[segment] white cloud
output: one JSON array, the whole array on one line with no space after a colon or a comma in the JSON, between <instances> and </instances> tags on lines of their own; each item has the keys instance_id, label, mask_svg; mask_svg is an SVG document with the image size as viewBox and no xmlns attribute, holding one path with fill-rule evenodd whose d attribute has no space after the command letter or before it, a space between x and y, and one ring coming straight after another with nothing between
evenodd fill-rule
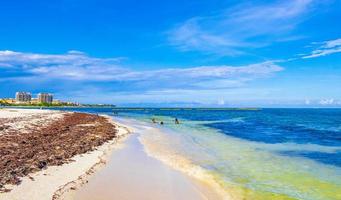
<instances>
[{"instance_id":1,"label":"white cloud","mask_svg":"<svg viewBox=\"0 0 341 200\"><path fill-rule=\"evenodd\" d=\"M216 66L202 66L182 68L162 68L155 70L139 70L128 68L119 59L113 58L108 59L92 57L82 52L69 52L65 54L45 54L29 53L9 51L0 51L0 62L11 66L12 67L0 68L1 72L0 83L3 87L14 84L19 87L23 86L26 88L37 90L51 91L59 98L83 102L124 102L128 103L149 102L195 102L217 104L217 99L228 99L236 94L235 90L239 90L247 89L253 81L271 76L285 69L271 61L241 66L218 65ZM258 90L257 95L261 95ZM225 101L225 106L229 103Z\"/></svg>"},{"instance_id":2,"label":"white cloud","mask_svg":"<svg viewBox=\"0 0 341 200\"><path fill-rule=\"evenodd\" d=\"M326 99L320 100L319 104L324 105L331 105L335 103L335 100L332 98L328 99Z\"/></svg>"},{"instance_id":3,"label":"white cloud","mask_svg":"<svg viewBox=\"0 0 341 200\"><path fill-rule=\"evenodd\" d=\"M305 14L313 8L314 1L310 0L293 0L291 1L278 1L274 3L264 5L242 4L231 9L227 9L223 12L210 16L195 17L188 20L177 26L169 32L169 37L171 44L176 46L182 50L196 50L208 52L212 52L227 55L243 53L243 48L258 47L264 46L274 41L283 41L300 38L290 34L298 24L305 20Z\"/></svg>"},{"instance_id":4,"label":"white cloud","mask_svg":"<svg viewBox=\"0 0 341 200\"><path fill-rule=\"evenodd\" d=\"M155 70L136 71L122 66L115 58L104 59L91 57L82 52L71 51L66 54L42 54L28 53L9 51L0 51L0 62L12 66L10 70L4 73L14 73L18 75L10 80L34 80L38 81L47 80L63 80L89 82L89 81L104 82L115 82L128 85L133 88L179 88L183 87L188 88L223 88L240 87L247 82L259 78L265 77L284 69L270 61L261 63L237 67L224 65L218 66L203 66L188 68L171 68Z\"/></svg>"},{"instance_id":5,"label":"white cloud","mask_svg":"<svg viewBox=\"0 0 341 200\"><path fill-rule=\"evenodd\" d=\"M5 66L10 66L12 71L15 70L25 73L42 77L67 79L82 80L107 80L113 78L113 75L127 71L117 65L121 58L111 58L107 59L88 57L85 53L78 51L70 51L66 54L49 54L27 53L10 51L6 50L7 51L0 51L0 67Z\"/></svg>"},{"instance_id":6,"label":"white cloud","mask_svg":"<svg viewBox=\"0 0 341 200\"><path fill-rule=\"evenodd\" d=\"M317 49L312 51L311 53L302 57L303 58L305 59L310 58L325 56L327 55L341 52L341 38L339 39L331 40L320 43L313 43L316 44L320 44L320 45Z\"/></svg>"},{"instance_id":7,"label":"white cloud","mask_svg":"<svg viewBox=\"0 0 341 200\"><path fill-rule=\"evenodd\" d=\"M339 47L341 46L341 37L340 39L332 40L324 42L326 44L322 47L326 48L330 48Z\"/></svg>"},{"instance_id":8,"label":"white cloud","mask_svg":"<svg viewBox=\"0 0 341 200\"><path fill-rule=\"evenodd\" d=\"M217 103L219 105L225 105L225 103L224 99L219 99Z\"/></svg>"},{"instance_id":9,"label":"white cloud","mask_svg":"<svg viewBox=\"0 0 341 200\"><path fill-rule=\"evenodd\" d=\"M305 104L308 105L312 104L311 103L311 101L307 99L306 101L305 99Z\"/></svg>"}]
</instances>

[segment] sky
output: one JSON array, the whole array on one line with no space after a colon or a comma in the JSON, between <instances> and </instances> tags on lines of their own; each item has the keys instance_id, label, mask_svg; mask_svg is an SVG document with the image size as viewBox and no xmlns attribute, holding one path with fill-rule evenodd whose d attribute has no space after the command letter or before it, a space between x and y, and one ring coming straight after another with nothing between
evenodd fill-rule
<instances>
[{"instance_id":1,"label":"sky","mask_svg":"<svg viewBox=\"0 0 341 200\"><path fill-rule=\"evenodd\" d=\"M341 107L341 0L289 0L285 1L195 0L148 0L144 1L130 0L119 1L111 0L34 0L26 1L12 0L0 2L0 98L14 97L15 91L27 91L35 95L40 92L50 92L58 99L83 103L107 103L122 106L147 106L250 107Z\"/></svg>"}]
</instances>

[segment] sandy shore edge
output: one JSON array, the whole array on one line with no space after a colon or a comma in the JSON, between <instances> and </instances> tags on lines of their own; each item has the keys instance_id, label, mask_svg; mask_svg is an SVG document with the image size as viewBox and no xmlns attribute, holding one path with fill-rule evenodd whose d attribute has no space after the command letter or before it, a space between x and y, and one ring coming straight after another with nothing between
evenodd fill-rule
<instances>
[{"instance_id":1,"label":"sandy shore edge","mask_svg":"<svg viewBox=\"0 0 341 200\"><path fill-rule=\"evenodd\" d=\"M44 170L31 174L27 177L24 177L22 183L19 185L10 186L12 190L11 192L0 194L0 200L5 199L22 200L26 199L49 200L72 200L81 187L86 184L93 175L104 167L108 161L113 151L123 148L127 139L129 134L134 132L135 126L124 123L122 124L113 120L109 115L100 115L104 117L118 129L117 137L106 142L94 150L84 154L80 154L72 157L73 162L67 163L60 166L51 166ZM183 175L188 177L199 193L209 199L232 199L231 197L226 198L225 194L213 187L211 183L207 183L202 176L189 175L188 171L182 166L173 166L158 156L150 152L150 150L141 137L138 138L143 145L144 149L148 156L153 157L165 164L178 171L182 172ZM53 112L60 112L58 111L50 111Z\"/></svg>"},{"instance_id":2,"label":"sandy shore edge","mask_svg":"<svg viewBox=\"0 0 341 200\"><path fill-rule=\"evenodd\" d=\"M80 187L87 182L87 179L94 173L103 167L112 151L123 147L123 142L131 132L128 127L126 127L121 124L114 122L110 116L102 115L107 118L109 122L113 123L118 128L118 137L111 140L98 147L93 151L83 154L76 155L72 159L74 162L67 163L60 166L51 166L46 169L37 172L23 178L20 185L8 185L7 188L11 189L11 191L6 193L0 193L0 200L4 199L19 200L33 199L40 200L62 199L66 199L72 195L72 191ZM51 111L51 113L58 112L60 111ZM42 111L37 110L37 114Z\"/></svg>"},{"instance_id":3,"label":"sandy shore edge","mask_svg":"<svg viewBox=\"0 0 341 200\"><path fill-rule=\"evenodd\" d=\"M98 161L89 168L86 172L82 174L75 180L69 182L59 187L54 193L52 197L53 200L70 200L74 199L74 196L79 189L85 184L88 183L89 178L104 167L113 151L124 147L124 141L128 138L128 134L132 134L132 130L126 126L112 120L111 116L104 115L100 115L105 117L118 128L118 137L110 141L99 147L98 151L102 151L102 155L98 156Z\"/></svg>"},{"instance_id":4,"label":"sandy shore edge","mask_svg":"<svg viewBox=\"0 0 341 200\"><path fill-rule=\"evenodd\" d=\"M155 128L151 129L152 134L146 134L139 137L139 141L144 145L144 149L148 156L152 157L160 161L164 164L181 173L189 178L195 187L209 199L233 200L238 199L235 195L228 191L218 182L213 175L203 168L199 166L192 163L191 161L175 152L170 151L170 149L165 150L159 142L153 141L154 137L162 137L162 130Z\"/></svg>"}]
</instances>

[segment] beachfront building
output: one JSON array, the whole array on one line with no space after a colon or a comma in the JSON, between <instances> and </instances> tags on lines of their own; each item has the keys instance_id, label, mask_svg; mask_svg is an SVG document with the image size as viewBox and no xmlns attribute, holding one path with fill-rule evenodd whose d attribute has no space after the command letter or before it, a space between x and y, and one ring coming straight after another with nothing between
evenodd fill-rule
<instances>
[{"instance_id":1,"label":"beachfront building","mask_svg":"<svg viewBox=\"0 0 341 200\"><path fill-rule=\"evenodd\" d=\"M63 102L61 100L55 99L51 102L54 104L62 104Z\"/></svg>"},{"instance_id":2,"label":"beachfront building","mask_svg":"<svg viewBox=\"0 0 341 200\"><path fill-rule=\"evenodd\" d=\"M27 92L16 92L16 94L15 98L17 103L26 102L30 102L31 100L31 93Z\"/></svg>"},{"instance_id":3,"label":"beachfront building","mask_svg":"<svg viewBox=\"0 0 341 200\"><path fill-rule=\"evenodd\" d=\"M39 103L38 100L38 98L32 98L31 100L31 104L35 104Z\"/></svg>"},{"instance_id":4,"label":"beachfront building","mask_svg":"<svg viewBox=\"0 0 341 200\"><path fill-rule=\"evenodd\" d=\"M38 102L43 103L52 103L53 101L53 95L49 93L39 93L38 96Z\"/></svg>"}]
</instances>

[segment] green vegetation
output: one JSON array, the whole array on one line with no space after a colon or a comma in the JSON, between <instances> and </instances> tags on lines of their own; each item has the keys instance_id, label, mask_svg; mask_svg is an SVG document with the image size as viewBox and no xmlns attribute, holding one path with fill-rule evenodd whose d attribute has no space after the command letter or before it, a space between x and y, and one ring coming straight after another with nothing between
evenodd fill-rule
<instances>
[{"instance_id":1,"label":"green vegetation","mask_svg":"<svg viewBox=\"0 0 341 200\"><path fill-rule=\"evenodd\" d=\"M117 106L110 104L83 104L80 106L85 107L98 107L113 108Z\"/></svg>"},{"instance_id":2,"label":"green vegetation","mask_svg":"<svg viewBox=\"0 0 341 200\"><path fill-rule=\"evenodd\" d=\"M62 102L63 103L10 103L4 100L1 100L0 98L0 106L8 106L25 107L54 107L75 106L79 106L78 104Z\"/></svg>"},{"instance_id":3,"label":"green vegetation","mask_svg":"<svg viewBox=\"0 0 341 200\"><path fill-rule=\"evenodd\" d=\"M51 103L10 103L8 100L4 99L0 99L0 106L4 106L23 107L98 107L113 108L117 106L110 104L79 104L67 102Z\"/></svg>"}]
</instances>

